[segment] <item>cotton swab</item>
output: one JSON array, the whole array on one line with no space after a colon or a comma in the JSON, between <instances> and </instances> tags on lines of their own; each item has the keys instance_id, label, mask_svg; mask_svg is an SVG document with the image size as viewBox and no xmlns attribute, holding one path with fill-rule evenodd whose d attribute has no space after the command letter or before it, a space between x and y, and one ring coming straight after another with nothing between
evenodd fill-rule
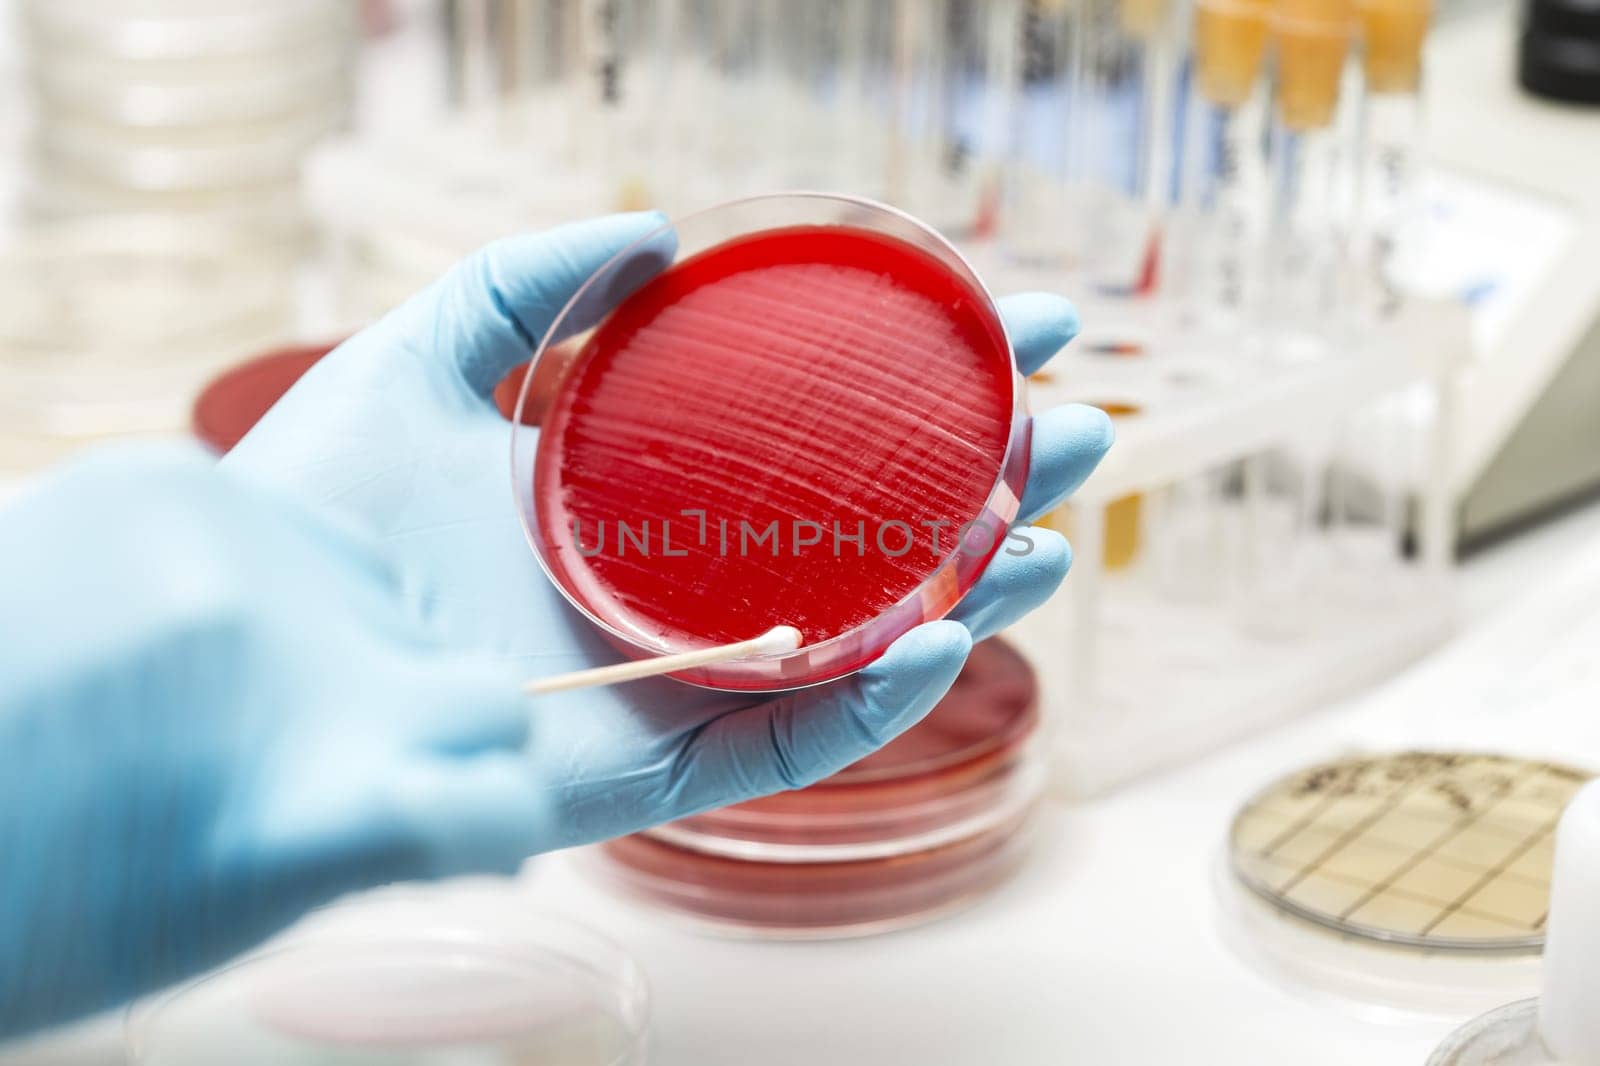
<instances>
[{"instance_id":1,"label":"cotton swab","mask_svg":"<svg viewBox=\"0 0 1600 1066\"><path fill-rule=\"evenodd\" d=\"M802 636L799 630L791 626L778 626L753 639L703 649L568 673L529 681L523 687L526 693L538 695L589 687L605 686L743 658L780 654L796 650L801 646Z\"/></svg>"}]
</instances>

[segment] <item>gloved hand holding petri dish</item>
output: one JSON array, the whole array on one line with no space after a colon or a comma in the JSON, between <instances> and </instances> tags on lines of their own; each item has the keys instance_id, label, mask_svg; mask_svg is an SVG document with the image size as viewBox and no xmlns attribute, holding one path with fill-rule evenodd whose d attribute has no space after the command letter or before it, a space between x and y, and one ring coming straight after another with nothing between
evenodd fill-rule
<instances>
[{"instance_id":1,"label":"gloved hand holding petri dish","mask_svg":"<svg viewBox=\"0 0 1600 1066\"><path fill-rule=\"evenodd\" d=\"M701 666L672 676L716 689L767 691L817 684L859 670L915 625L948 615L999 550L1026 552L1027 543L1005 544L1027 477L1030 427L1021 377L995 302L959 253L935 232L901 212L868 201L820 194L785 194L738 201L685 217L639 239L596 270L553 321L524 377L513 426L512 485L533 551L562 594L627 655L644 658L748 640L781 625L801 631L799 649Z\"/></svg>"}]
</instances>

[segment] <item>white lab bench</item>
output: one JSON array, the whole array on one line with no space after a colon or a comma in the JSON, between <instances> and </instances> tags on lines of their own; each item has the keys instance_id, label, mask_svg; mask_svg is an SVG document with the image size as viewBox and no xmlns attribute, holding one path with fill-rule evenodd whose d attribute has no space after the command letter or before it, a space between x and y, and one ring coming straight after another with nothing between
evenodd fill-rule
<instances>
[{"instance_id":1,"label":"white lab bench","mask_svg":"<svg viewBox=\"0 0 1600 1066\"><path fill-rule=\"evenodd\" d=\"M526 873L528 906L588 923L626 946L643 964L654 990L650 1062L656 1066L876 1066L899 1062L936 1066L1292 1063L1296 1066L1418 1066L1454 1022L1448 1018L1375 1020L1354 1007L1272 979L1240 955L1222 918L1216 881L1224 836L1234 811L1259 785L1288 770L1331 753L1348 740L1343 725L1362 708L1358 698L1089 803L1047 800L1029 859L1012 882L965 910L923 927L864 939L807 943L747 941L706 936L682 927L670 917L609 897L584 876L581 856L552 856L534 863ZM1468 625L1491 616L1539 575L1554 572L1582 546L1600 540L1600 504L1472 558L1461 571ZM0 1057L0 1066L101 1066L119 1062L119 1023L109 1018Z\"/></svg>"}]
</instances>

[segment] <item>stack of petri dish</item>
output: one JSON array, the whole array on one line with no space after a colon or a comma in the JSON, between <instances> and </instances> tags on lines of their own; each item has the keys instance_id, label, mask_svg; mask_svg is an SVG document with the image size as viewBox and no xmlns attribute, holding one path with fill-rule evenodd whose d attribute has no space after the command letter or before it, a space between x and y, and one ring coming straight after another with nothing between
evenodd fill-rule
<instances>
[{"instance_id":1,"label":"stack of petri dish","mask_svg":"<svg viewBox=\"0 0 1600 1066\"><path fill-rule=\"evenodd\" d=\"M1031 743L1038 723L1036 679L1027 661L1000 639L978 644L949 695L920 723L878 752L815 786L709 812L609 843L599 848L598 877L628 897L669 909L712 931L773 938L806 939L864 935L922 923L969 903L1005 881L1024 855L1030 821L1043 783L1043 769Z\"/></svg>"},{"instance_id":2,"label":"stack of petri dish","mask_svg":"<svg viewBox=\"0 0 1600 1066\"><path fill-rule=\"evenodd\" d=\"M192 397L219 364L274 342L285 333L293 311L292 275L276 266L251 262L231 235L160 216L118 216L37 223L12 236L0 262L0 473L27 473L96 438L137 434L166 434L183 429Z\"/></svg>"},{"instance_id":3,"label":"stack of petri dish","mask_svg":"<svg viewBox=\"0 0 1600 1066\"><path fill-rule=\"evenodd\" d=\"M28 205L36 213L52 216L105 212L179 212L259 225L270 231L301 226L298 171L311 145L345 120L350 104L349 78L356 21L353 0L282 0L267 5L246 0L25 0L21 5L35 118Z\"/></svg>"},{"instance_id":4,"label":"stack of petri dish","mask_svg":"<svg viewBox=\"0 0 1600 1066\"><path fill-rule=\"evenodd\" d=\"M343 122L350 105L349 77L356 24L354 0L20 0L19 10L33 124L22 193L23 221L0 252L0 276L7 281L0 306L0 469L25 473L93 438L181 431L198 386L227 362L286 339L295 323L297 270L311 233L300 195L300 166L316 141Z\"/></svg>"}]
</instances>

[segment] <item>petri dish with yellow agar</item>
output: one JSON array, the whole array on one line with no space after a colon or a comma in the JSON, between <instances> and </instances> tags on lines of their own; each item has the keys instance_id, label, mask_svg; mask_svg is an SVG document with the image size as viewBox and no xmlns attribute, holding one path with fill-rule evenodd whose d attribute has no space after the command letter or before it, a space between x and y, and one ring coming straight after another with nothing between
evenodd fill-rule
<instances>
[{"instance_id":1,"label":"petri dish with yellow agar","mask_svg":"<svg viewBox=\"0 0 1600 1066\"><path fill-rule=\"evenodd\" d=\"M644 1062L649 996L642 970L618 948L585 928L553 919L522 919L509 929L490 930L477 923L427 923L380 933L309 935L255 955L132 1010L126 1030L127 1061L132 1066L369 1066L631 1066Z\"/></svg>"},{"instance_id":2,"label":"petri dish with yellow agar","mask_svg":"<svg viewBox=\"0 0 1600 1066\"><path fill-rule=\"evenodd\" d=\"M1309 767L1269 785L1238 812L1229 835L1226 866L1255 949L1263 950L1305 979L1361 996L1438 1013L1502 1003L1536 982L1550 895L1555 828L1566 805L1591 775L1575 767L1486 753L1417 751L1354 756Z\"/></svg>"},{"instance_id":3,"label":"petri dish with yellow agar","mask_svg":"<svg viewBox=\"0 0 1600 1066\"><path fill-rule=\"evenodd\" d=\"M628 655L649 656L745 640L780 624L800 628L805 644L798 652L709 666L674 676L693 683L741 691L793 688L843 676L874 660L899 634L953 609L1004 541L1026 476L1028 420L1020 376L994 302L966 262L943 237L902 212L865 200L821 194L784 194L737 201L683 218L647 235L596 271L557 317L524 377L518 412L533 396L550 397L537 429L513 426L512 487L534 553L565 597Z\"/></svg>"}]
</instances>

